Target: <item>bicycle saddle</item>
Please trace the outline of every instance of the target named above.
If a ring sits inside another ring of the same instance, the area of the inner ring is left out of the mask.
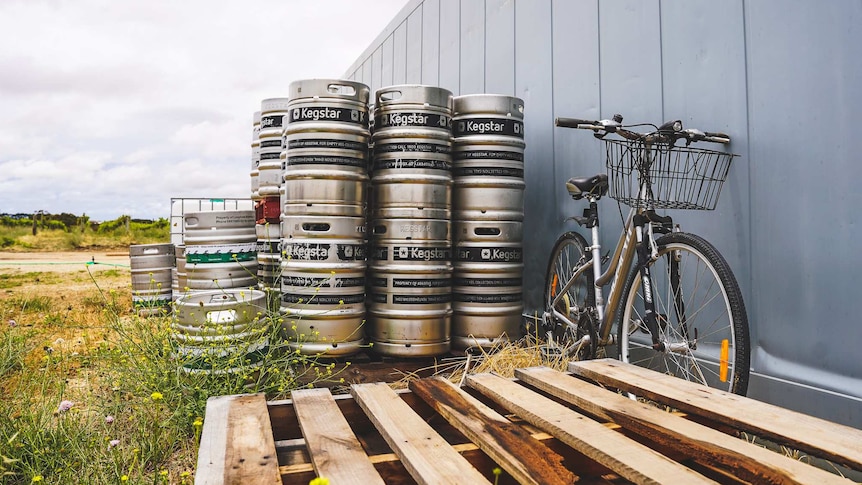
[[[578,200],[590,195],[599,198],[608,192],[608,178],[607,174],[599,174],[589,177],[574,177],[569,179],[566,183],[566,188],[573,199]]]

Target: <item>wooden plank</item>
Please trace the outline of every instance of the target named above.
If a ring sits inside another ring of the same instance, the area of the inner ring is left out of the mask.
[[[635,401],[624,396],[545,367],[515,370],[516,377],[524,382],[600,417],[613,420],[622,426],[656,443],[684,453],[696,461],[707,465],[724,467],[745,480],[756,483],[788,484],[792,483],[843,484],[849,483],[844,478],[699,424],[663,411],[651,405]]]
[[[849,427],[738,395],[703,386],[668,375],[611,359],[571,362],[568,369],[574,373],[598,382],[660,402],[689,413],[699,415],[803,451],[809,454],[830,460],[857,470],[862,470],[862,430]]]
[[[527,431],[510,421],[475,398],[458,389],[455,385],[440,377],[410,381],[410,389],[432,407],[452,425],[466,436],[520,483],[537,485],[570,484],[576,481],[577,477],[562,465],[563,457],[554,452],[537,440],[533,439]]]
[[[351,385],[351,393],[380,433],[417,483],[422,484],[434,484],[491,483],[456,451],[419,416],[385,383]]]
[[[271,425],[264,394],[252,394],[215,397],[208,400],[195,479],[195,483],[203,485],[216,484],[281,484]]]
[[[374,468],[328,389],[307,389],[293,391],[291,395],[302,433],[305,438],[311,461],[318,476],[327,478],[331,483],[364,485],[369,484],[384,484],[383,480]]]
[[[507,379],[489,374],[469,375],[466,383],[508,410],[556,437],[561,441],[634,483],[647,484],[674,483],[715,483],[710,480],[654,451],[595,421]]]

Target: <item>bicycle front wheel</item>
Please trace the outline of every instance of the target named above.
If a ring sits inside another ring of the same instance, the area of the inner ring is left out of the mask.
[[[566,232],[558,238],[551,253],[547,271],[544,295],[545,299],[545,325],[556,345],[565,354],[575,360],[585,360],[594,358],[596,350],[596,330],[592,312],[595,306],[595,293],[592,270],[588,270],[574,278],[575,271],[590,259],[590,253],[586,252],[587,243],[583,236],[574,232]]]
[[[650,333],[644,320],[644,298],[642,279],[637,268],[633,268],[627,277],[625,289],[617,310],[618,348],[620,360],[745,396],[748,386],[750,354],[748,323],[742,295],[737,282],[727,262],[711,244],[696,235],[685,233],[670,233],[657,240],[658,258],[650,264],[651,281],[660,337],[665,349],[654,351]]]

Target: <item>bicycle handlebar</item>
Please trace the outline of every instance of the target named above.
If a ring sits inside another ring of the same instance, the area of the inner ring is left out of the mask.
[[[616,114],[613,120],[602,120],[598,121],[561,117],[555,118],[555,125],[560,127],[593,130],[596,137],[602,138],[609,133],[615,133],[627,139],[642,141],[675,143],[679,139],[686,139],[686,144],[702,141],[724,144],[729,144],[731,140],[729,135],[716,132],[705,132],[695,129],[682,129],[682,122],[669,122],[662,125],[662,127],[651,133],[640,133],[629,130],[621,124],[622,117]]]

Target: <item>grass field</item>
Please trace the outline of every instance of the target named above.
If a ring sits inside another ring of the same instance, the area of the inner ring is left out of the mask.
[[[232,373],[185,373],[176,357],[176,343],[169,333],[170,317],[141,318],[131,311],[130,269],[120,267],[107,269],[82,264],[79,270],[33,271],[0,267],[0,483],[192,483],[207,397],[246,392],[265,392],[269,398],[286,398],[294,387],[324,380],[338,381],[331,367],[272,345],[257,366],[231,363]],[[273,342],[279,341],[276,324],[269,327],[274,330]],[[310,374],[301,376],[292,371],[300,367]]]

